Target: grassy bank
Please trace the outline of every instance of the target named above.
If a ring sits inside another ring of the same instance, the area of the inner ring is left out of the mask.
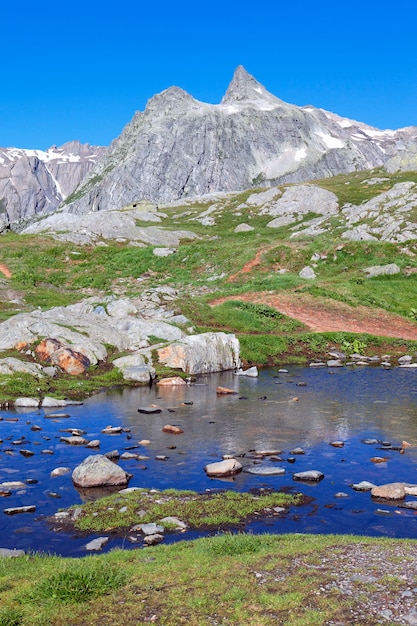
[[[286,535],[282,536],[237,534],[226,534],[206,539],[131,551],[116,551],[83,559],[61,559],[57,557],[33,555],[11,559],[0,559],[0,626],[7,626],[52,626],[117,625],[124,626],[151,623],[169,625],[210,626],[217,624],[264,626],[282,624],[290,626],[319,625],[331,623],[362,624],[399,623],[395,618],[413,611],[406,593],[416,582],[416,570],[413,558],[417,542],[342,536]],[[390,611],[392,619],[387,621],[380,615],[383,610]]]

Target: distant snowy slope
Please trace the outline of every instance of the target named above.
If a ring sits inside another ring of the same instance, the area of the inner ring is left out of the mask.
[[[0,226],[5,227],[22,219],[26,219],[34,215],[54,212],[59,205],[81,182],[100,158],[106,154],[107,149],[73,141],[67,143],[60,147],[53,146],[46,151],[11,148],[0,148]]]

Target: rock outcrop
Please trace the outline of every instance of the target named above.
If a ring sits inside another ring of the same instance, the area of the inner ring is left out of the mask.
[[[53,146],[46,151],[11,148],[0,148],[0,231],[19,222],[40,214],[48,214],[56,210],[59,205],[69,196],[87,175],[100,158],[104,156],[107,150],[106,148],[81,144],[77,141],[71,141],[60,147]]]

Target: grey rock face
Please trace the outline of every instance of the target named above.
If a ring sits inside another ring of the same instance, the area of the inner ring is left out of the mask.
[[[76,214],[114,209],[142,200],[157,202],[171,202],[186,197],[246,189],[258,185],[266,186],[288,182],[297,182],[381,166],[394,156],[400,143],[404,147],[416,145],[417,130],[382,131],[311,106],[300,107],[285,103],[271,94],[242,68],[238,67],[224,98],[217,106],[198,101],[178,87],[172,87],[150,99],[144,112],[138,112],[116,140],[110,145],[108,156],[99,163],[67,202],[64,210]]]
[[[81,182],[96,163],[106,152],[106,148],[91,146],[74,141],[65,144],[58,148],[54,146],[46,151],[38,150],[28,150],[12,148],[0,148],[0,231],[9,226],[38,214],[46,214],[55,211],[60,204]]]
[[[160,362],[169,367],[181,369],[191,375],[221,371],[233,369],[238,369],[240,365],[239,350],[239,342],[235,335],[221,332],[216,333],[210,332],[198,335],[186,337],[182,340],[169,345],[158,350],[158,357]]]

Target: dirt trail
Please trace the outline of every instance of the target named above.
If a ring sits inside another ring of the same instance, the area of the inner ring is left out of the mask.
[[[245,263],[241,270],[230,276],[227,280],[228,283],[234,282],[237,277],[242,274],[246,274],[251,272],[253,268],[261,264],[262,256],[271,246],[267,246],[258,250],[258,251],[254,258],[249,261]]]
[[[5,276],[10,279],[12,275],[11,272],[7,266],[8,265],[2,264],[0,262],[0,272]]]
[[[342,331],[360,333],[368,333],[373,335],[413,340],[417,340],[417,324],[407,320],[398,315],[389,313],[381,309],[372,309],[362,306],[354,307],[330,299],[313,297],[309,294],[286,292],[275,294],[264,292],[257,292],[222,298],[212,301],[210,305],[215,305],[227,300],[239,300],[268,305],[273,307],[280,312],[302,322],[311,330],[319,332]]]

